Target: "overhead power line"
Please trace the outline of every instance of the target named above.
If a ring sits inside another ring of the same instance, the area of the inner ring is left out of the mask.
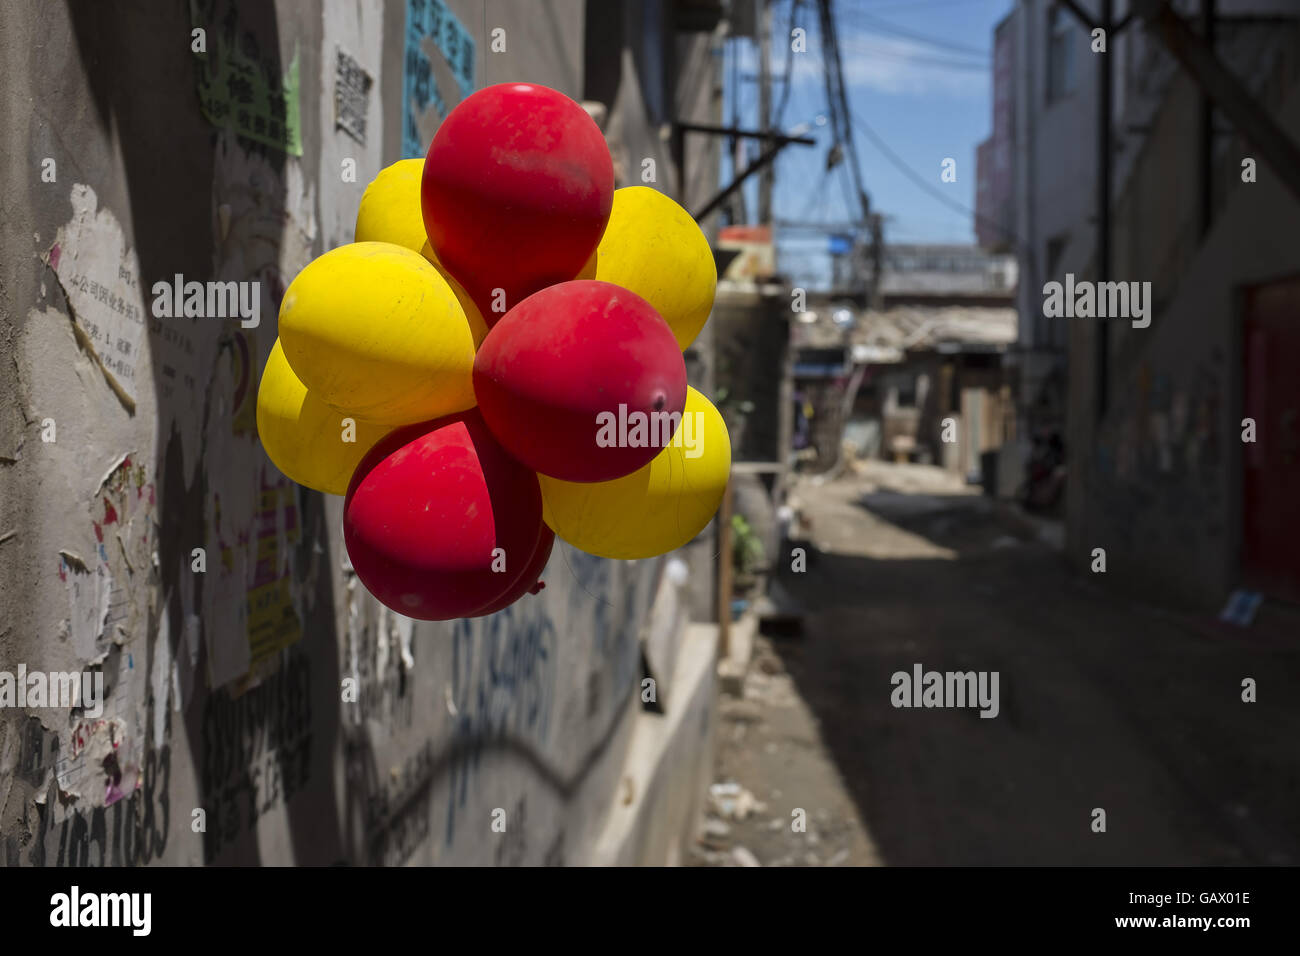
[[[847,153],[849,173],[857,193],[857,203],[845,200],[847,207],[860,206],[860,218],[865,224],[869,211],[869,198],[862,180],[861,166],[850,122],[851,112],[848,105],[843,75],[841,52],[831,0],[818,0],[818,9],[825,52],[823,56],[828,107],[832,120],[836,143],[842,144]]]
[[[771,126],[777,129],[782,128],[782,123],[791,92],[794,55],[788,44],[782,44],[785,48],[785,60],[782,81],[782,92],[780,101],[775,108]],[[804,0],[791,0],[787,34],[791,35],[796,25],[796,16]]]
[[[979,215],[976,211],[946,195],[943,190],[935,186],[923,177],[909,164],[898,155],[878,133],[859,117],[854,116],[850,120],[890,163],[918,187],[932,197],[950,208],[990,227],[1007,239],[1022,247],[1026,245],[1015,233],[995,221]]]
[[[845,17],[857,25],[881,33],[890,34],[941,49],[964,54],[971,54],[985,58],[989,57],[989,50],[985,48],[978,48],[955,43],[900,27],[856,9],[848,11]]]
[[[928,9],[961,5],[969,6],[973,0],[902,0],[902,2],[892,3],[881,5],[872,4],[868,6],[866,11],[872,14],[899,10],[913,11],[919,9]]]

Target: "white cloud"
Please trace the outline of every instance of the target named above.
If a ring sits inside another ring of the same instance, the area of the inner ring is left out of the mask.
[[[991,81],[991,70],[955,69],[934,61],[961,58],[958,54],[947,54],[913,41],[854,31],[841,35],[841,61],[846,85],[850,92],[857,90],[896,95],[901,94],[921,95],[936,94],[961,98],[974,98],[987,95]],[[824,83],[823,60],[815,36],[809,38],[809,51],[794,54],[793,79],[797,89],[820,89]],[[742,69],[749,71],[756,69],[756,54],[748,48],[742,58]],[[773,73],[779,78],[784,68],[784,61],[778,58],[773,65]]]

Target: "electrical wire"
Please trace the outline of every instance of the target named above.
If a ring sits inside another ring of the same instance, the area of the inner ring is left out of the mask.
[[[831,0],[821,0],[820,5],[825,26],[824,33],[831,56],[835,81],[835,91],[839,106],[839,115],[842,140],[847,150],[851,174],[861,208],[859,219],[865,224],[869,211],[869,197],[862,180],[861,165],[851,124],[852,113],[848,104],[842,69],[841,51]]]
[[[991,64],[987,61],[979,62],[972,60],[964,60],[957,57],[926,54],[928,53],[913,54],[894,48],[884,48],[864,45],[861,52],[874,58],[881,57],[898,61],[927,65],[932,65],[959,70],[988,73],[991,69]]]
[[[989,58],[990,50],[957,44],[938,38],[897,26],[860,10],[852,9],[850,19],[857,25],[878,33],[889,34],[918,42],[940,49],[963,54],[970,54],[984,58]]]
[[[913,167],[900,157],[876,131],[860,117],[854,116],[852,120],[853,125],[859,129],[890,163],[917,186],[933,198],[954,210],[972,218],[973,221],[981,222],[1022,248],[1027,245],[1018,235],[995,221],[982,216],[969,207],[953,199],[918,174]]]
[[[791,92],[794,57],[793,50],[787,47],[785,54],[785,63],[783,73],[783,83],[781,99],[775,110],[771,126],[775,129],[781,129],[784,116]],[[803,0],[791,0],[787,34],[792,35],[795,28],[795,18],[797,13],[802,5]]]

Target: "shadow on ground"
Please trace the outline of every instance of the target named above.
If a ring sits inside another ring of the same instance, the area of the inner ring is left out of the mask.
[[[967,496],[913,496],[847,493],[821,508],[807,571],[780,580],[807,612],[802,636],[773,642],[787,670],[818,719],[821,734],[886,864],[1289,864],[1300,859],[1300,645],[1267,632],[1221,629],[1116,598],[1089,580],[1072,576],[1058,553],[1008,533],[992,503]],[[1001,712],[985,720],[975,710],[893,708],[891,675],[920,663],[926,670],[997,671]],[[856,553],[881,540],[911,541],[898,555]],[[1258,681],[1258,703],[1242,702],[1242,680]],[[1095,808],[1106,811],[1106,832],[1092,831]]]

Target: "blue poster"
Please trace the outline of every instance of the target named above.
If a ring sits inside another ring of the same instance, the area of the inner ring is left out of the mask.
[[[443,0],[407,0],[405,50],[403,69],[403,123],[402,158],[419,158],[426,154],[433,132],[450,109],[438,84],[438,78],[449,73],[459,89],[459,100],[474,91],[475,40],[472,34],[447,7]],[[428,58],[430,48],[438,50],[445,63],[437,66]]]

